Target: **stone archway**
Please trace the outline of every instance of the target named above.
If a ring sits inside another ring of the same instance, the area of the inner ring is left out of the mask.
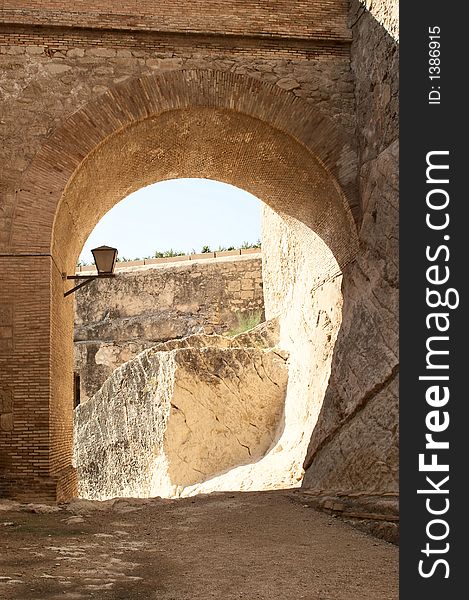
[[[341,269],[354,258],[358,245],[353,217],[358,217],[355,189],[355,152],[332,123],[311,106],[274,87],[237,75],[207,71],[185,71],[133,80],[112,89],[70,116],[42,147],[25,176],[17,198],[8,247],[17,262],[22,256],[24,272],[11,270],[10,281],[22,294],[18,308],[32,324],[32,336],[27,330],[15,332],[16,347],[30,358],[32,370],[27,374],[10,365],[15,419],[4,449],[7,456],[5,488],[10,495],[17,495],[36,482],[38,494],[64,498],[74,494],[74,479],[70,461],[72,434],[71,369],[72,303],[63,297],[62,274],[72,272],[81,246],[101,216],[128,193],[159,180],[180,177],[208,177],[236,185],[258,196],[266,205],[265,222],[267,229],[265,272],[268,290],[266,304],[269,313],[281,315],[283,343],[292,350],[301,342],[310,348],[293,355],[292,399],[310,388],[314,379],[309,362],[322,350],[322,343],[310,340],[320,321],[320,304],[338,296]],[[318,413],[327,382],[332,346],[323,371],[313,413]],[[335,314],[334,339],[340,321]]]

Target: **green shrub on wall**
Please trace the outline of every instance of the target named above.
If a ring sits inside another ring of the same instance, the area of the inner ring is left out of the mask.
[[[170,250],[162,251],[155,251],[154,255],[150,257],[150,256],[143,257],[143,260],[153,258],[167,258],[187,255],[189,253],[182,251],[176,251],[171,248]],[[260,239],[253,243],[245,241],[241,246],[237,248],[233,246],[225,247],[221,246],[215,251],[218,252],[244,249],[261,248],[261,243]],[[117,262],[127,262],[131,261],[142,260],[140,257],[129,258],[117,256]],[[77,261],[77,267],[86,266],[92,266],[93,263],[85,261]],[[209,245],[204,245],[202,248],[201,253],[211,253],[212,251]],[[193,248],[191,254],[197,254],[196,250]]]
[[[259,309],[253,311],[243,312],[237,312],[236,315],[237,324],[233,328],[227,332],[227,335],[231,337],[247,332],[261,323],[262,315],[262,311]]]

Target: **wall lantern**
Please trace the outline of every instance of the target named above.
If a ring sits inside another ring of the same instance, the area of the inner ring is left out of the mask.
[[[97,275],[78,275],[68,276],[64,275],[64,279],[83,280],[83,281],[71,289],[64,293],[64,297],[66,297],[85,285],[98,278],[110,278],[115,276],[114,271],[115,264],[118,252],[116,248],[105,246],[101,246],[91,250],[98,273]]]

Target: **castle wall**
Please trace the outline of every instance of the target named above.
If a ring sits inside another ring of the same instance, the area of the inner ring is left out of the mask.
[[[221,334],[231,333],[251,317],[263,320],[264,310],[261,257],[257,255],[201,260],[194,260],[157,266],[120,268],[114,279],[96,280],[75,293],[75,363],[74,370],[80,377],[80,398],[83,403],[96,392],[117,367],[128,361],[145,349],[168,340],[183,338],[196,333]]]

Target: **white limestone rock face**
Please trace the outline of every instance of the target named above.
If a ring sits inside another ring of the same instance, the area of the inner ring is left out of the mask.
[[[399,285],[398,262],[399,212],[398,183],[399,163],[399,85],[398,4],[396,0],[353,0],[350,5],[350,20],[353,37],[351,52],[357,107],[357,142],[359,150],[359,191],[362,214],[359,231],[360,249],[355,261],[343,270],[343,320],[334,353],[329,384],[325,394],[323,406],[311,438],[305,462],[306,472],[302,486],[318,492],[332,494],[395,497],[399,492],[398,421],[398,315]]]
[[[357,490],[369,494],[398,493],[398,488],[398,316],[399,285],[398,274],[398,141],[362,169],[363,196],[366,200],[361,230],[362,247],[356,261],[345,270],[343,280],[344,297],[343,320],[335,349],[331,375],[320,415],[311,438],[305,462],[307,468],[303,486],[310,489],[350,493]]]
[[[177,348],[170,350],[149,349],[119,368],[90,400],[76,409],[75,420],[74,463],[78,472],[80,497],[101,500],[118,496],[150,497],[155,496],[171,497],[183,494],[185,488],[200,484],[237,466],[258,461],[267,453],[281,434],[287,379],[286,354],[274,349],[205,346],[197,348]]]
[[[262,214],[263,240],[263,275],[265,298],[265,310],[267,318],[276,318],[279,323],[279,346],[289,351],[289,377],[285,405],[285,426],[281,437],[272,451],[263,461],[263,472],[256,470],[257,490],[275,486],[271,473],[282,479],[282,487],[291,487],[300,485],[304,475],[303,466],[309,442],[316,427],[330,376],[333,353],[342,318],[342,276],[340,267],[331,251],[321,238],[305,225],[285,215],[279,215],[264,205]]]

